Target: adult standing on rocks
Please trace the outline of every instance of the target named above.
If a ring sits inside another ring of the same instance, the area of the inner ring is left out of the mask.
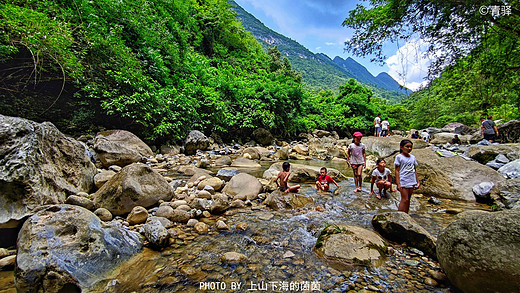
[[[486,120],[482,122],[482,126],[481,126],[483,133],[484,139],[488,140],[490,142],[494,142],[495,138],[498,134],[498,130],[496,126],[496,125],[492,119],[492,116],[488,116]]]
[[[374,123],[375,130],[374,135],[375,137],[379,137],[381,132],[381,113],[378,113],[376,118],[375,118],[373,123]]]

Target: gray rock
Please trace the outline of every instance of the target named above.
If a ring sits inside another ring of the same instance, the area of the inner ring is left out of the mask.
[[[96,174],[94,177],[94,183],[96,187],[96,188],[100,188],[111,178],[117,173],[111,170],[102,170],[101,172]]]
[[[178,208],[176,209],[175,209],[173,213],[169,219],[174,222],[187,223],[190,218],[190,213],[185,210]]]
[[[156,248],[160,248],[165,247],[169,245],[169,241],[170,235],[168,231],[162,224],[159,220],[153,218],[152,220],[143,225],[142,229],[145,236],[147,240],[148,240],[152,247]]]
[[[143,158],[150,157],[153,155],[151,148],[135,135],[125,130],[107,130],[109,131],[104,131],[97,134],[94,140],[94,148],[103,166],[108,167],[112,165],[117,165],[123,167],[130,164],[141,161]]]
[[[0,228],[13,228],[19,226],[22,219],[33,214],[33,210],[45,204],[64,203],[67,196],[90,191],[93,185],[93,178],[97,171],[88,154],[88,149],[81,143],[64,135],[50,122],[38,123],[24,119],[0,115]]]
[[[500,183],[496,188],[492,190],[492,198],[496,198],[502,203],[503,203],[506,208],[511,209],[520,209],[520,178],[516,178],[514,179],[510,179]]]
[[[448,157],[439,157],[436,153],[429,149],[415,149],[411,152],[416,158],[419,166],[416,168],[421,185],[417,192],[427,196],[474,201],[475,197],[472,191],[473,186],[482,182],[492,182],[495,184],[505,180],[504,177],[492,169],[474,161],[468,161],[460,156]],[[395,174],[394,165],[395,156],[386,158],[387,167]]]
[[[192,130],[188,135],[185,140],[184,145],[185,152],[187,155],[191,155],[195,154],[197,150],[205,150],[208,148],[210,143],[208,138],[201,132],[197,130]]]
[[[210,209],[211,203],[208,199],[199,198],[195,198],[189,204],[191,208],[196,209],[202,210],[206,211]]]
[[[442,203],[442,201],[438,199],[437,198],[432,196],[432,197],[429,198],[428,202],[433,204],[438,205]]]
[[[503,154],[499,154],[495,159],[496,162],[499,163],[506,164],[510,162],[510,160],[507,156]]]
[[[501,143],[515,143],[520,142],[520,121],[518,120],[512,120],[505,123],[501,124],[497,126],[499,132],[498,139]]]
[[[164,177],[148,166],[143,164],[135,163],[125,167],[100,188],[94,195],[94,202],[97,207],[103,207],[107,209],[114,215],[122,215],[130,212],[136,206],[142,206],[147,208],[156,204],[161,200],[170,200],[173,195],[173,190]]]
[[[520,233],[520,211],[516,210],[498,212],[473,214],[463,217],[454,221],[439,234],[437,245],[437,252],[439,263],[451,282],[464,292],[517,292],[520,287]]]
[[[224,169],[220,169],[215,176],[223,180],[228,181],[234,176],[240,173],[239,172],[237,169],[233,168],[222,168]]]
[[[270,145],[274,138],[271,133],[267,130],[263,128],[259,128],[255,130],[254,130],[252,134],[253,139],[260,144],[266,146],[266,145]]]
[[[68,197],[65,203],[68,204],[80,206],[89,210],[91,210],[94,208],[94,204],[92,200],[87,198],[75,195],[72,195]]]
[[[317,254],[323,257],[334,261],[338,261],[350,264],[372,265],[376,265],[383,260],[385,253],[386,255],[387,247],[385,241],[378,235],[374,232],[361,227],[346,225],[332,225],[325,228],[320,234],[317,240],[315,247]]]
[[[508,163],[503,166],[499,169],[498,168],[498,172],[509,179],[518,178],[520,177],[520,158],[516,160]]]
[[[362,143],[366,145],[367,151],[375,154],[379,157],[385,157],[389,156],[393,154],[399,153],[400,147],[399,145],[401,140],[405,138],[397,136],[383,137],[374,137],[370,136],[362,138]],[[424,148],[428,146],[429,144],[421,140],[413,140],[413,146],[414,150]]]
[[[231,158],[228,156],[224,156],[220,158],[219,157],[216,161],[215,159],[215,165],[220,166],[229,166],[232,162]]]
[[[160,205],[155,213],[155,215],[158,217],[162,217],[170,219],[172,217],[174,210],[174,208],[168,205]]]
[[[95,284],[105,279],[108,273],[112,271],[123,262],[142,250],[142,238],[138,233],[127,230],[115,221],[107,225],[91,212],[81,207],[68,205],[50,205],[43,208],[25,222],[19,234],[18,243],[17,260],[15,274],[16,284],[18,292],[62,292],[64,287],[86,292],[92,290]]]
[[[381,214],[375,215],[372,220],[372,224],[376,231],[378,232],[387,239],[400,243],[406,242],[409,246],[414,247],[422,251],[426,254],[436,259],[436,239],[426,230],[407,214],[403,212],[387,212]]]
[[[493,169],[497,170],[505,165],[504,163],[500,163],[495,160],[491,161],[485,164],[487,166]]]
[[[245,168],[260,168],[261,166],[261,165],[254,161],[243,157],[239,157],[233,161],[231,165],[232,167]]]
[[[310,203],[313,203],[314,201],[312,197],[299,194],[287,193],[283,193],[279,190],[275,190],[267,196],[263,204],[275,210],[286,209],[296,209],[304,206]]]
[[[156,220],[160,221],[163,226],[168,229],[169,228],[173,226],[173,223],[171,221],[164,217],[153,216],[148,218],[148,221]]]
[[[310,182],[314,183],[319,175],[321,167],[316,166],[312,166],[300,164],[291,164],[289,182]],[[282,171],[282,162],[278,162],[271,165],[263,174],[263,178],[269,180],[274,180],[278,174],[278,173]],[[327,168],[328,174],[337,181],[341,180],[345,178],[337,169],[331,168]]]
[[[211,203],[208,209],[212,214],[219,214],[223,212],[228,209],[229,209],[230,205],[230,204],[229,200],[227,196],[223,194],[216,194],[211,202]]]
[[[105,221],[111,221],[113,218],[112,214],[107,209],[103,208],[99,208],[94,211],[94,214],[99,217],[100,220]]]
[[[489,202],[490,198],[490,193],[491,189],[496,185],[492,182],[482,182],[478,184],[474,186],[473,186],[472,190],[474,194],[477,201],[482,202]]]
[[[233,177],[225,186],[222,192],[226,194],[234,197],[234,199],[247,199],[252,200],[256,199],[258,195],[263,189],[262,185],[257,178],[253,176],[246,173],[239,173]]]

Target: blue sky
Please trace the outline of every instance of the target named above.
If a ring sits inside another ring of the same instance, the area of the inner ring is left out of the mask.
[[[314,53],[324,53],[331,58],[338,56],[344,59],[351,57],[364,66],[375,76],[381,72],[386,72],[401,84],[413,90],[417,89],[427,74],[427,68],[428,60],[423,52],[426,45],[419,40],[412,40],[406,43],[389,43],[384,46],[384,53],[388,58],[383,65],[370,62],[370,57],[362,58],[352,56],[344,51],[344,42],[352,36],[352,31],[341,24],[348,15],[348,11],[354,9],[357,3],[367,5],[365,1],[350,0],[234,0],[242,7],[261,21],[268,27],[298,42]]]

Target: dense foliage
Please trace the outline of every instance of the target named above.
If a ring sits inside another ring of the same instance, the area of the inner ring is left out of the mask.
[[[312,95],[303,89],[300,73],[294,71],[288,60],[275,48],[264,51],[251,34],[245,31],[226,2],[222,0],[191,1],[167,0],[77,1],[57,0],[0,0],[0,72],[2,83],[0,110],[2,114],[21,116],[39,121],[50,120],[67,132],[94,130],[99,126],[130,129],[151,142],[180,141],[190,129],[198,129],[208,134],[216,134],[229,139],[246,136],[255,128],[264,127],[279,136],[293,135],[319,127],[347,133],[354,129],[366,129],[371,127],[372,116],[386,106],[384,102],[371,104],[372,92],[352,80],[340,87],[338,97],[331,93]]]
[[[430,126],[441,127],[450,122],[460,122],[470,125],[477,125],[481,116],[493,115],[495,119],[516,119],[520,118],[520,24],[520,2],[516,0],[510,1],[462,1],[412,0],[408,1],[394,0],[369,0],[370,8],[359,5],[350,14],[343,24],[356,30],[354,35],[347,44],[347,49],[357,55],[375,54],[377,62],[386,59],[382,52],[382,47],[385,42],[420,38],[432,44],[429,49],[437,58],[430,68],[431,77],[439,76],[426,88],[412,95],[403,105],[411,114],[410,127],[421,128]]]

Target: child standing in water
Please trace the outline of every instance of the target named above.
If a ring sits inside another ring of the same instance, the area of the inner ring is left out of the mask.
[[[388,190],[393,193],[392,184],[392,178],[391,171],[386,167],[386,163],[384,159],[379,159],[376,161],[377,167],[372,171],[371,190],[370,195],[374,194],[374,182],[379,190],[376,197],[381,200],[381,196],[388,197],[387,189]]]
[[[365,149],[366,149],[365,145],[361,143],[362,133],[360,132],[356,132],[353,134],[354,138],[354,142],[349,145],[347,153],[347,159],[348,165],[352,167],[354,174],[354,179],[356,188],[354,192],[361,192],[362,176],[362,171],[366,166],[366,158]]]
[[[319,175],[318,180],[316,183],[316,187],[319,193],[321,191],[325,192],[329,190],[329,187],[330,183],[334,183],[339,189],[339,186],[334,179],[333,179],[328,175],[327,174],[327,169],[324,167],[323,166],[320,170],[320,177]]]
[[[413,148],[413,144],[409,139],[405,139],[400,142],[400,154],[396,156],[394,165],[395,165],[396,178],[397,188],[401,194],[401,200],[397,211],[409,212],[410,201],[413,191],[421,186],[418,177],[417,172],[415,168],[418,164],[414,156],[410,154]]]
[[[292,192],[297,192],[300,186],[301,185],[289,186],[288,183],[288,179],[290,175],[290,163],[286,162],[285,161],[282,165],[282,167],[283,171],[279,173],[275,180],[275,182],[281,191],[285,193]],[[277,183],[279,179],[280,183]]]

